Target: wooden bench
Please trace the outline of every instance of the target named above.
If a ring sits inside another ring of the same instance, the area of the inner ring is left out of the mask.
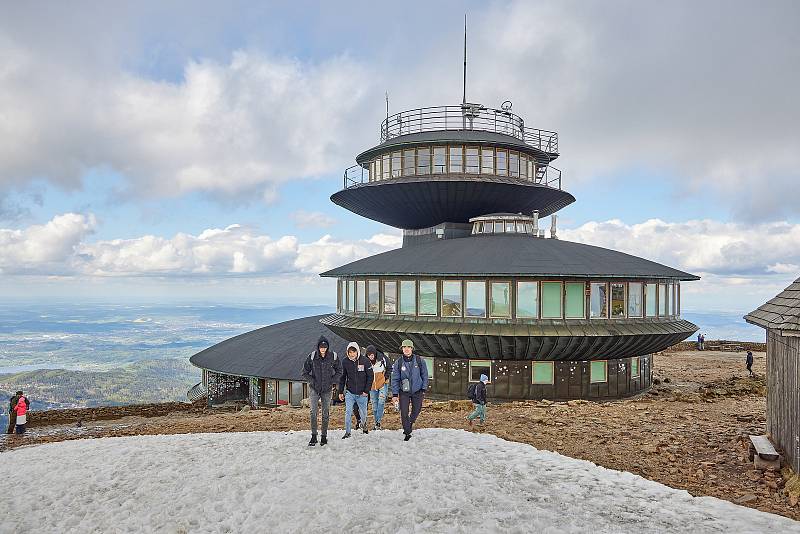
[[[778,460],[780,456],[769,440],[766,436],[758,436],[750,435],[749,438],[751,443],[750,448],[750,459],[753,460],[756,455],[763,460],[770,461]]]

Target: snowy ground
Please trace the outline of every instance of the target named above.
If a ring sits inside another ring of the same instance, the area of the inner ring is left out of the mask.
[[[0,455],[0,477],[6,484],[0,504],[0,532],[75,532],[505,532],[693,532],[800,533],[800,523],[709,497],[696,497],[628,473],[615,471],[491,436],[453,430],[431,429],[417,431],[407,444],[399,431],[371,432],[342,442],[335,431],[329,447],[307,448],[308,434],[270,432],[144,436],[70,441],[13,450]]]

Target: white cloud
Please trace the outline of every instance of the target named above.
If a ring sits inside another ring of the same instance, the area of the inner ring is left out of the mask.
[[[738,223],[726,223],[710,220],[694,220],[676,223],[667,222],[657,219],[651,219],[641,223],[629,225],[617,220],[587,223],[575,229],[561,229],[560,238],[618,250],[640,256],[694,273],[713,273],[721,275],[760,275],[772,273],[786,274],[800,263],[800,224],[772,223],[749,225]]]
[[[120,239],[91,242],[85,241],[97,225],[94,216],[68,213],[55,217],[45,225],[35,225],[23,230],[0,229],[0,268],[6,274],[24,274],[101,276],[190,276],[197,275],[220,276],[313,275],[325,270],[374,254],[398,247],[401,243],[401,237],[379,234],[367,240],[339,241],[327,235],[312,243],[300,243],[296,237],[289,235],[273,238],[249,227],[235,224],[222,229],[206,229],[197,236],[180,232],[171,238],[147,235],[132,239]]]
[[[316,211],[312,212],[304,210],[298,210],[289,215],[298,228],[327,228],[336,224],[336,219],[324,213]]]

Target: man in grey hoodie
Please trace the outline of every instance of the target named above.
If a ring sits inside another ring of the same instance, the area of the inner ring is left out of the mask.
[[[322,403],[322,428],[320,446],[327,445],[327,432],[329,420],[329,410],[331,399],[331,391],[337,385],[342,374],[342,365],[336,353],[329,349],[329,341],[322,335],[318,341],[316,350],[308,355],[305,361],[302,376],[309,383],[310,389],[309,393],[311,429],[312,435],[308,446],[315,446],[317,442],[317,424],[319,404]]]

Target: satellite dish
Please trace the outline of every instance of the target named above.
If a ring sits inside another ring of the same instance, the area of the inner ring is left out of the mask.
[[[507,100],[501,104],[501,109],[506,112],[510,112],[512,108],[513,104],[511,101]]]

